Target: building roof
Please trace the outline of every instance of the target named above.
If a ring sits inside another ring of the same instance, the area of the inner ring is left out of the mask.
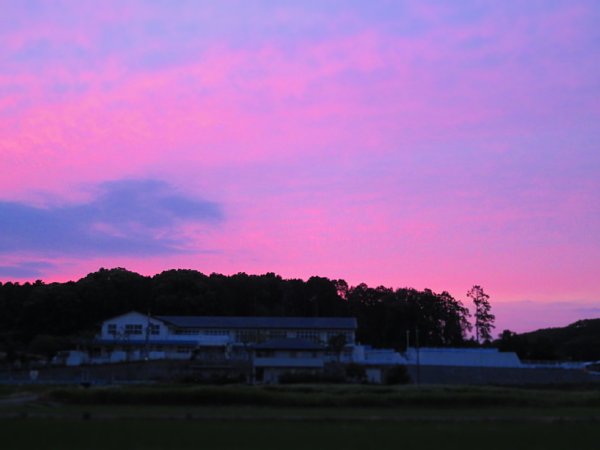
[[[242,317],[220,316],[164,316],[153,316],[155,318],[179,328],[213,328],[236,329],[349,329],[353,330],[357,328],[357,323],[355,318],[345,317],[321,317],[317,318],[305,317]]]
[[[280,339],[274,339],[255,345],[254,348],[258,350],[312,350],[314,351],[319,350],[323,350],[326,348],[324,346],[311,341],[306,340],[302,339],[288,339],[282,338]]]
[[[151,340],[139,339],[116,338],[112,339],[94,339],[93,344],[103,344],[126,345],[133,345],[137,346],[152,345],[160,345],[183,346],[187,346],[191,345],[196,346],[198,345],[198,341],[194,340],[163,340],[149,339]]]

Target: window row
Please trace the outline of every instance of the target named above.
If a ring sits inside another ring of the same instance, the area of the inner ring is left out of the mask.
[[[140,335],[144,334],[144,326],[141,324],[125,324],[123,330],[123,334],[127,336],[132,335]],[[154,324],[149,324],[148,329],[149,334],[154,335],[160,335],[160,325]],[[107,324],[107,332],[109,335],[116,336],[118,333],[117,324]]]

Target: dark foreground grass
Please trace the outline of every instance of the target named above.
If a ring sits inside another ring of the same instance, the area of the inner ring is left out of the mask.
[[[113,449],[141,450],[166,449],[173,450],[196,449],[259,449],[263,450],[326,449],[380,449],[426,449],[463,450],[472,446],[489,450],[525,449],[536,450],[597,449],[600,436],[600,428],[597,423],[538,423],[530,424],[508,423],[413,423],[333,421],[279,421],[275,423],[268,421],[207,421],[123,420],[119,421],[47,420],[0,420],[0,433],[3,450],[80,450]]]
[[[600,391],[596,388],[569,391],[481,387],[429,386],[358,386],[354,385],[258,386],[127,386],[57,389],[52,387],[36,390],[37,398],[20,403],[6,402],[10,396],[27,394],[20,388],[4,392],[4,403],[0,400],[0,450],[21,450],[170,449],[258,449],[263,450],[330,449],[421,449],[451,450],[464,448],[547,450],[600,449]]]
[[[493,387],[475,387],[435,386],[431,387],[403,386],[398,387],[349,385],[249,386],[169,386],[107,387],[86,389],[70,388],[51,390],[45,394],[49,400],[68,404],[93,405],[251,405],[286,407],[333,407],[344,408],[367,407],[434,407],[438,408],[477,407],[535,407],[539,408],[556,407],[600,407],[600,390],[594,389],[571,391],[524,389]]]

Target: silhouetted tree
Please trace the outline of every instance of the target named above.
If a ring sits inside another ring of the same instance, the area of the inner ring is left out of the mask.
[[[485,293],[482,287],[478,285],[474,285],[467,293],[467,296],[471,298],[475,306],[475,311],[474,315],[475,319],[475,324],[476,340],[479,344],[481,338],[485,342],[489,342],[492,336],[491,332],[495,325],[494,326],[495,316],[491,312],[491,305],[489,302],[489,295]]]
[[[336,357],[336,362],[339,363],[341,358],[341,355],[346,345],[346,336],[341,333],[332,336],[328,339],[328,343],[327,347],[330,352]]]
[[[564,327],[543,329],[519,334],[506,330],[501,333],[498,340],[494,343],[500,350],[515,351],[523,360],[566,360],[589,361],[600,360],[600,319],[591,319],[581,320]]]

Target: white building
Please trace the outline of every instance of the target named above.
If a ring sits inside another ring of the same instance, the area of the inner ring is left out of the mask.
[[[390,349],[374,349],[369,346],[356,344],[355,337],[358,322],[353,317],[322,317],[318,318],[296,317],[152,316],[135,312],[130,312],[104,321],[99,334],[94,341],[94,349],[91,353],[73,352],[66,359],[67,365],[113,363],[131,361],[173,359],[183,359],[193,361],[196,366],[203,369],[214,367],[244,368],[254,382],[276,382],[283,373],[322,373],[328,363],[353,363],[363,365],[369,382],[382,382],[387,367],[400,365],[520,367],[521,363],[515,353],[502,353],[494,349],[434,348],[410,348],[403,354]],[[337,339],[338,345],[332,344]]]
[[[326,363],[333,360],[350,361],[354,360],[356,323],[356,318],[256,317],[196,316],[150,316],[134,311],[102,322],[100,333],[94,341],[94,350],[88,359],[81,357],[81,363],[112,363],[130,361],[168,359],[182,359],[193,360],[204,366],[219,365],[251,364],[257,379],[273,382],[283,373],[300,371],[307,372],[322,371]],[[329,344],[331,339],[342,335],[343,339],[339,348],[332,348]]]

